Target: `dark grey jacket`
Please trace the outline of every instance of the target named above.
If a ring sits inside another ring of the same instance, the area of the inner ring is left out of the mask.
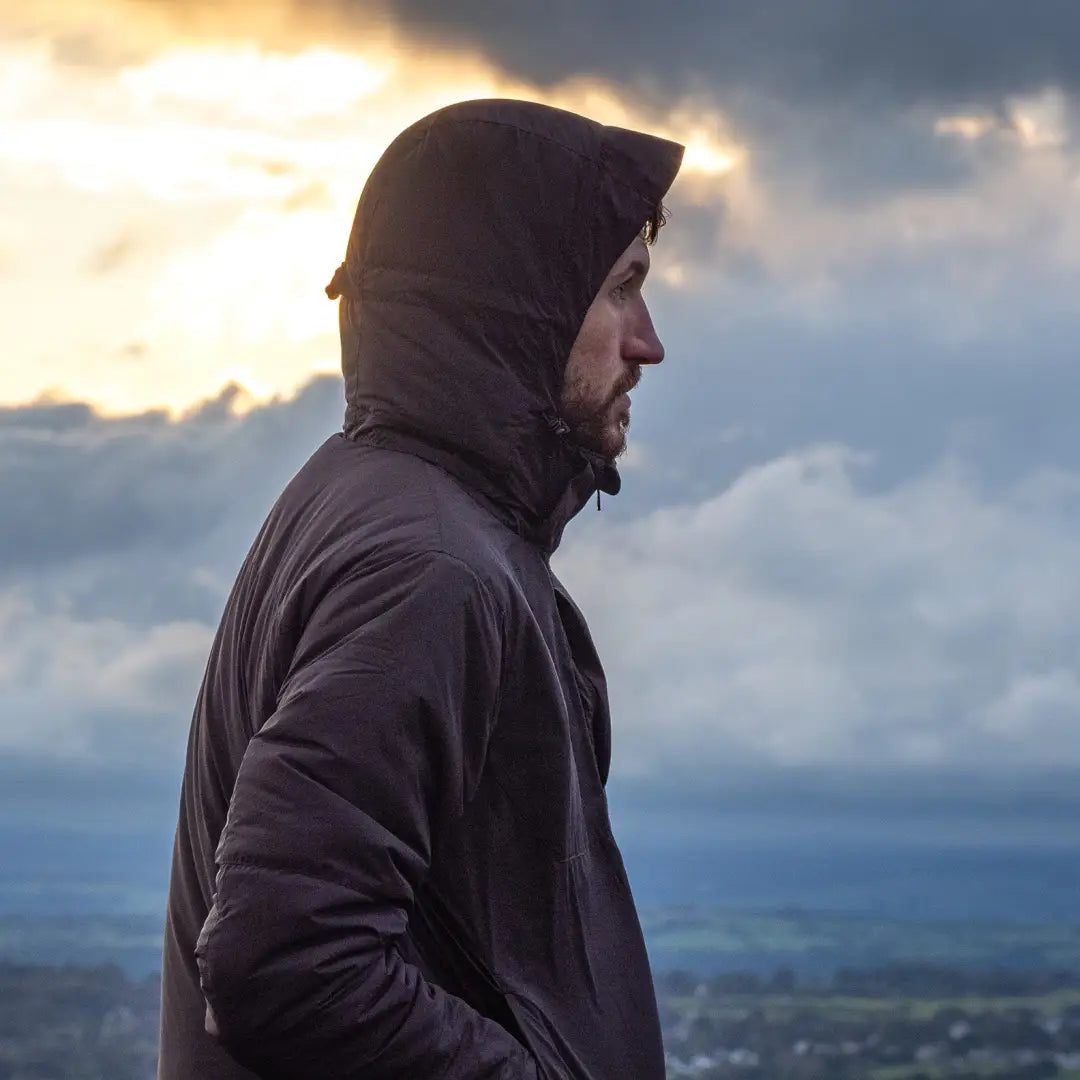
[[[676,175],[681,146],[528,103],[491,101],[452,105],[396,138],[364,187],[342,272],[337,273],[347,405],[345,432],[327,440],[286,488],[264,524],[229,596],[194,713],[176,839],[165,942],[160,1076],[165,1080],[234,1080],[251,1076],[327,1080],[662,1080],[664,1064],[649,964],[605,800],[611,732],[604,675],[583,618],[548,566],[565,524],[597,491],[618,492],[615,468],[574,445],[556,411],[565,360],[592,297]]]

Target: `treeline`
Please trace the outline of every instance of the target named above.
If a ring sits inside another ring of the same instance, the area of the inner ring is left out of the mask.
[[[995,1076],[995,1080],[1029,1080],[1080,1075],[1080,973],[1063,971],[980,970],[929,964],[890,964],[870,969],[841,968],[828,978],[803,977],[784,967],[764,976],[751,972],[720,972],[707,977],[679,970],[658,972],[656,981],[670,1077],[707,1080],[870,1080],[883,1068],[896,1080]],[[153,1080],[156,1066],[160,985],[157,976],[132,981],[119,967],[35,966],[0,962],[0,1080]]]
[[[156,1070],[160,984],[157,975],[140,981],[129,980],[118,966],[108,965],[91,968],[34,966],[0,962],[0,1080],[152,1080]]]
[[[940,965],[904,963],[869,969],[842,968],[828,978],[802,979],[786,968],[765,977],[745,972],[718,973],[708,978],[676,969],[656,976],[669,1077],[690,1080],[1005,1080],[1080,1080],[1080,977],[1077,973],[966,969]]]
[[[1016,997],[1039,996],[1056,991],[1080,987],[1080,973],[1067,970],[1032,971],[1009,968],[978,969],[926,963],[892,963],[872,968],[841,968],[825,977],[799,975],[790,968],[782,967],[767,975],[749,971],[718,972],[708,976],[677,969],[660,972],[654,978],[659,995],[683,996],[694,993],[706,993],[711,996],[765,996],[783,994],[851,996],[865,998],[901,998]]]

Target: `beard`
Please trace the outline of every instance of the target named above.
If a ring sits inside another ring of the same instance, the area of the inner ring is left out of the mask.
[[[614,461],[625,452],[630,421],[629,408],[622,400],[623,395],[634,389],[640,380],[640,369],[636,369],[598,401],[595,389],[579,385],[567,385],[563,397],[562,412],[574,438],[581,447]]]
[[[604,457],[615,460],[625,452],[630,421],[629,412],[618,399],[622,395],[616,395],[615,399],[610,401],[602,408],[575,421],[569,421],[572,434],[579,445]]]

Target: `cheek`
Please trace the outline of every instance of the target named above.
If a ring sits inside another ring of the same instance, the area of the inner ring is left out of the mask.
[[[583,387],[599,385],[603,382],[605,370],[609,364],[610,336],[605,327],[599,324],[598,319],[585,322],[576,340],[567,363],[565,377],[568,383]]]

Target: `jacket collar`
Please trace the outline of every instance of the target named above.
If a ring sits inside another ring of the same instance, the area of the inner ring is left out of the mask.
[[[345,433],[348,438],[362,444],[411,454],[440,468],[454,478],[482,505],[507,527],[538,547],[548,558],[558,548],[566,525],[598,492],[616,496],[621,486],[621,480],[615,464],[571,443],[567,432],[565,454],[567,461],[576,463],[558,500],[545,516],[537,517],[524,508],[507,499],[505,490],[492,483],[484,471],[472,466],[451,450],[433,444],[423,438],[384,426],[362,424]]]

